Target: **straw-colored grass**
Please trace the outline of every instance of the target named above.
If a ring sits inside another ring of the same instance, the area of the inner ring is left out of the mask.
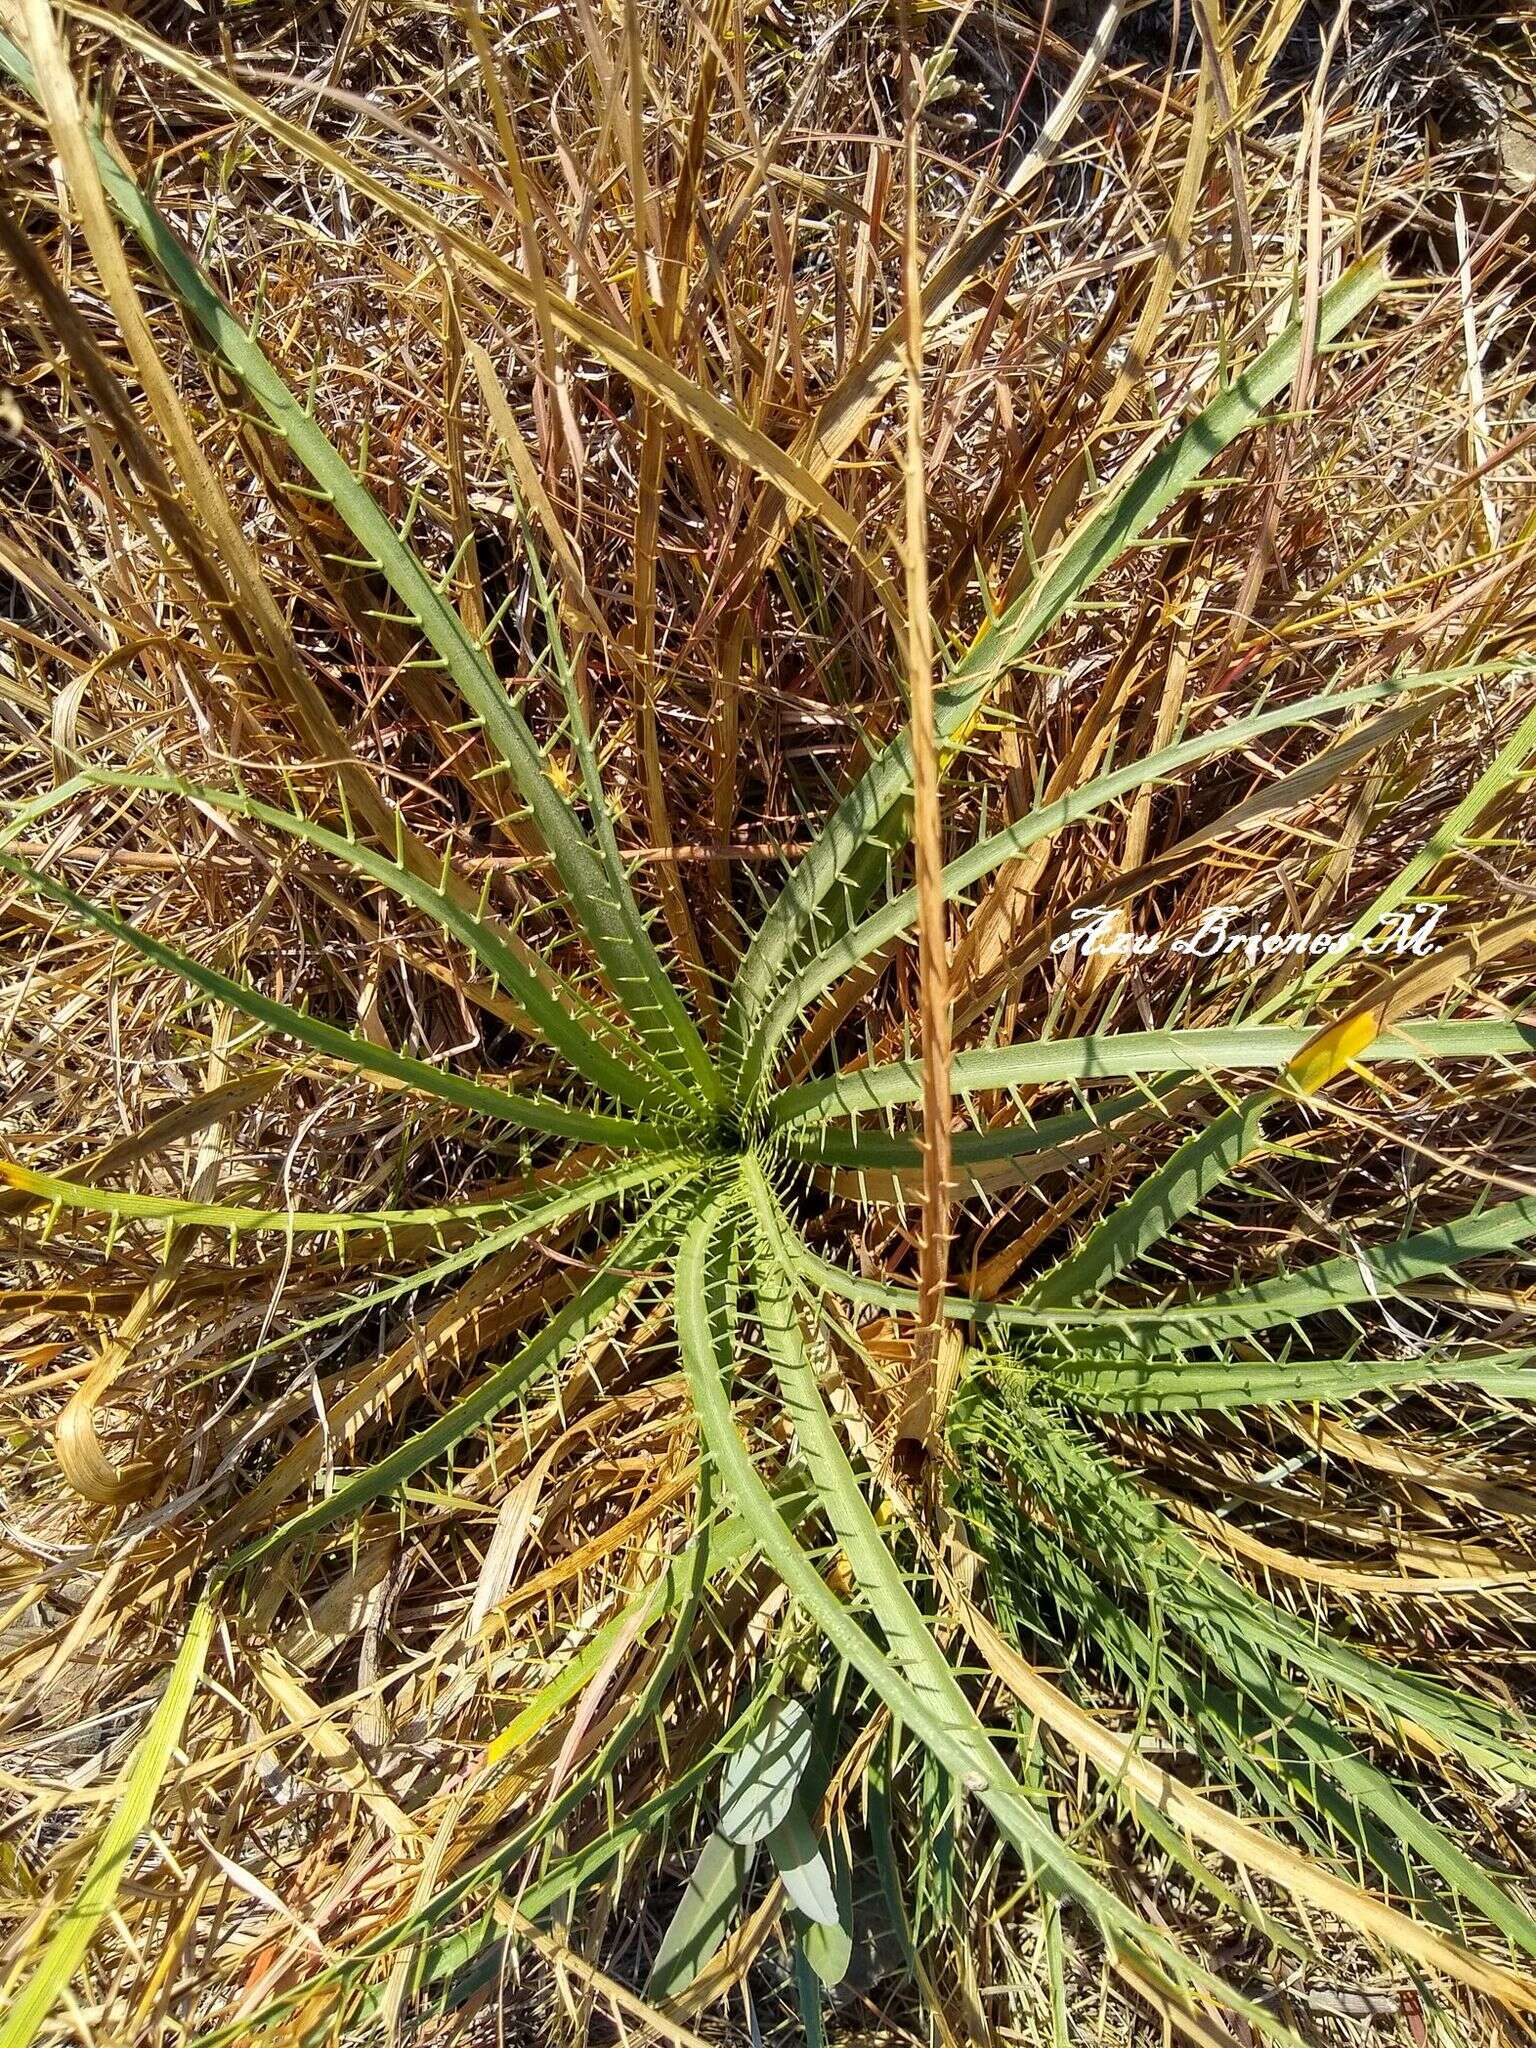
[[[1521,10],[1306,5],[662,10],[427,0],[219,10],[0,3],[0,872],[5,1474],[0,1612],[0,2043],[901,2041],[1519,2039],[1534,2013],[1531,1322],[1536,520],[1529,129],[1536,37]]]

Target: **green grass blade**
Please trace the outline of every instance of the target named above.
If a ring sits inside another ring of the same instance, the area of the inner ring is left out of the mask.
[[[984,707],[991,690],[1072,604],[1289,385],[1309,341],[1298,321],[1287,328],[1158,455],[1135,476],[1112,487],[1104,499],[1074,530],[1045,574],[983,628],[936,696],[936,729],[941,751],[952,750]],[[837,934],[817,931],[818,918],[850,860],[911,793],[913,766],[909,735],[889,744],[836,810],[788,879],[747,953],[730,1000],[723,1038],[725,1069],[743,1099],[753,1096],[767,1069],[760,1029],[762,1012],[808,941],[826,942]],[[1385,267],[1374,257],[1350,268],[1318,303],[1316,338],[1327,343],[1360,317],[1386,286]]]
[[[319,1020],[235,981],[151,937],[127,921],[11,855],[0,853],[0,869],[15,875],[38,894],[62,906],[217,1001],[341,1064],[406,1086],[474,1113],[530,1130],[623,1150],[667,1151],[676,1146],[676,1131],[630,1119],[576,1110],[559,1103],[465,1078],[376,1044],[364,1037]]]
[[[828,2048],[828,2039],[822,2009],[822,1984],[804,1940],[796,1938],[792,1951],[792,1975],[801,2024],[804,2048]]]
[[[127,1772],[120,1797],[77,1894],[67,1908],[35,1970],[0,2024],[0,2048],[28,2048],[64,1996],[103,1918],[110,1911],[136,1843],[149,1822],[153,1805],[176,1747],[202,1672],[216,1617],[207,1594],[196,1607],[162,1695]]]

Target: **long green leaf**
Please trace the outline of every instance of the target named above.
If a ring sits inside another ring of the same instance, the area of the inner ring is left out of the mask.
[[[1180,1340],[1186,1329],[1174,1313],[1144,1308],[1056,1309],[980,1298],[952,1289],[940,1303],[944,1318],[984,1329],[1037,1331],[1067,1329],[1113,1330],[1120,1341],[1150,1345],[1163,1338],[1163,1348]],[[806,1249],[800,1254],[799,1269],[807,1283],[855,1305],[906,1315],[916,1313],[918,1290],[900,1283],[880,1281],[850,1271]]]
[[[553,1198],[544,1190],[492,1202],[404,1210],[316,1212],[252,1207],[137,1194],[43,1174],[0,1160],[0,1180],[46,1203],[123,1221],[135,1220],[222,1231],[234,1234],[274,1232],[286,1235],[377,1233],[391,1252],[399,1237],[423,1231],[436,1238],[466,1230],[489,1231],[500,1250],[536,1230],[625,1191],[684,1172],[698,1163],[695,1154],[679,1152],[584,1178]],[[420,1274],[404,1283],[412,1289],[425,1283]]]
[[[198,1603],[162,1694],[125,1778],[120,1797],[74,1900],[70,1903],[32,1975],[0,2023],[0,2048],[28,2048],[67,1990],[103,1918],[110,1911],[137,1842],[149,1822],[153,1805],[177,1744],[202,1671],[216,1616],[207,1595]]]
[[[1349,933],[1350,941],[1357,942],[1401,906],[1424,879],[1451,857],[1474,826],[1519,778],[1536,746],[1536,709],[1532,710],[1459,802],[1361,914]],[[1303,979],[1309,982],[1322,968],[1318,967]]]
[[[1260,710],[1101,774],[1065,796],[1034,809],[1005,829],[977,841],[945,866],[942,877],[945,900],[957,901],[979,882],[1033,846],[1099,814],[1124,796],[1171,778],[1202,761],[1249,746],[1268,733],[1288,730],[1418,689],[1426,692],[1421,711],[1428,712],[1446,682],[1467,680],[1483,671],[1462,669],[1396,678],[1388,683],[1311,696],[1295,703]],[[787,982],[766,1010],[754,1042],[752,1073],[765,1075],[779,1043],[814,1002],[847,975],[914,930],[918,910],[915,888],[893,897],[816,951]],[[1399,731],[1405,715],[1398,711],[1379,725],[1375,720],[1329,748],[1324,757],[1340,771]],[[1263,797],[1282,802],[1290,777]]]
[[[1225,1182],[1260,1143],[1264,1118],[1284,1097],[1273,1089],[1257,1092],[1186,1139],[1166,1161],[1149,1173],[1089,1231],[1072,1253],[1025,1290],[1024,1300],[1034,1305],[1057,1306],[1092,1298],[1152,1247],[1166,1238],[1217,1186]]]
[[[782,1156],[802,1165],[882,1172],[914,1171],[922,1167],[921,1139],[903,1132],[844,1127],[808,1119],[773,1133],[773,1148]],[[956,1167],[1017,1160],[1091,1134],[1102,1127],[1091,1111],[1071,1112],[1034,1124],[1011,1124],[983,1130],[955,1132],[952,1142]]]
[[[490,920],[469,910],[459,897],[431,883],[365,841],[331,831],[299,813],[269,805],[241,791],[214,789],[162,775],[130,775],[101,771],[87,779],[103,786],[177,795],[216,812],[248,818],[324,852],[419,909],[468,948],[494,981],[506,990],[531,1023],[572,1068],[618,1102],[663,1121],[677,1110],[676,1097],[659,1098],[640,1073],[641,1049],[634,1047],[631,1065],[615,1055],[583,1021],[580,1001],[568,986],[552,987],[502,935]],[[617,1026],[590,1013],[608,1038],[623,1038]]]
[[[716,1952],[729,1926],[739,1914],[742,1896],[756,1851],[717,1830],[707,1838],[690,1873],[685,1890],[659,1946],[647,1982],[647,1997],[652,2000],[670,1999],[688,1987],[706,1961]]]
[[[936,696],[936,733],[941,749],[952,750],[983,708],[992,689],[1074,602],[1286,388],[1311,340],[1298,321],[1287,328],[1158,455],[1133,477],[1118,483],[1069,536],[1049,569],[1003,612],[987,622]],[[763,1011],[805,944],[816,941],[818,916],[850,860],[910,794],[914,767],[909,734],[890,744],[841,803],[786,882],[751,944],[733,989],[721,1045],[725,1070],[743,1100],[753,1096],[767,1068],[760,1026]],[[1378,258],[1352,266],[1318,301],[1316,339],[1327,342],[1360,317],[1385,287],[1387,273]],[[836,934],[821,932],[821,945]]]
[[[1207,1345],[1285,1325],[1297,1319],[1393,1296],[1477,1257],[1509,1251],[1536,1236],[1536,1198],[1525,1198],[1471,1213],[1434,1228],[1260,1282],[1156,1307],[1087,1306],[1059,1307],[982,1300],[957,1292],[947,1293],[941,1306],[945,1318],[985,1326],[1042,1330],[1072,1328],[1112,1333],[1116,1344],[1150,1350]],[[827,1291],[854,1302],[906,1314],[917,1313],[917,1289],[863,1278],[807,1251],[800,1262],[808,1278]]]
[[[18,877],[38,894],[62,906],[212,998],[346,1066],[394,1081],[473,1113],[540,1132],[624,1150],[668,1151],[678,1143],[676,1130],[629,1119],[576,1110],[541,1097],[518,1093],[451,1073],[310,1016],[238,982],[151,937],[136,926],[9,854],[0,853],[0,868]]]
[[[1315,1029],[1280,1026],[1238,1026],[1227,1028],[1132,1032],[976,1049],[956,1056],[950,1081],[956,1096],[1060,1083],[1227,1071],[1284,1069],[1316,1035]],[[1453,1059],[1516,1059],[1536,1054],[1536,1022],[1400,1022],[1355,1055],[1362,1063],[1429,1063]],[[855,1070],[779,1092],[770,1104],[770,1120],[778,1129],[827,1117],[856,1115],[921,1100],[923,1071],[919,1061],[904,1061]]]
[[[407,1271],[268,1336],[247,1351],[218,1362],[216,1373],[234,1372],[269,1359],[319,1333],[379,1311],[403,1297],[429,1290],[482,1264],[500,1252],[526,1240],[533,1231],[560,1220],[556,1214],[541,1212],[531,1220],[525,1212],[512,1224],[471,1238],[469,1242],[422,1266]],[[598,1199],[592,1192],[592,1176],[584,1176],[567,1214],[594,1208]],[[655,1162],[660,1177],[672,1170],[664,1157]],[[677,1165],[690,1164],[685,1155]],[[387,1239],[383,1248],[392,1257]]]
[[[765,1557],[824,1633],[830,1647],[868,1682],[896,1716],[923,1741],[938,1763],[978,1797],[1021,1856],[1032,1879],[1084,1906],[1112,1946],[1136,1953],[1147,1968],[1160,1956],[1175,1979],[1189,1973],[1183,1957],[1104,1888],[1037,1812],[986,1735],[903,1586],[813,1388],[791,1370],[788,1384],[803,1398],[791,1404],[798,1436],[821,1503],[892,1646],[892,1656],[883,1653],[825,1582],[786,1525],[735,1426],[729,1391],[735,1333],[732,1303],[741,1192],[728,1186],[701,1212],[685,1233],[678,1266],[678,1328],[684,1365],[699,1422],[727,1489],[755,1532]],[[778,1365],[777,1338],[782,1294],[769,1294],[763,1328]],[[746,1194],[761,1215],[761,1197],[749,1179]],[[757,1269],[761,1311],[767,1261]]]
[[[1400,1359],[1299,1359],[1274,1361],[1227,1357],[1214,1361],[1178,1357],[1101,1358],[1089,1353],[1040,1366],[1040,1373],[1053,1392],[1074,1405],[1117,1413],[1167,1414],[1200,1411],[1230,1413],[1254,1407],[1340,1403],[1367,1392],[1394,1391],[1418,1385],[1465,1385],[1499,1400],[1536,1402],[1536,1347],[1465,1356],[1455,1351]]]
[[[675,1206],[662,1201],[605,1254],[593,1278],[502,1366],[485,1377],[425,1428],[266,1535],[247,1545],[221,1570],[221,1578],[242,1571],[339,1520],[350,1519],[395,1490],[508,1407],[530,1385],[594,1335],[618,1302],[675,1243],[679,1222]]]
[[[1511,1251],[1536,1236],[1536,1197],[1528,1197],[1475,1211],[1444,1224],[1380,1245],[1362,1248],[1292,1274],[1174,1304],[1159,1313],[1184,1325],[1189,1342],[1197,1341],[1196,1332],[1219,1337],[1274,1328],[1297,1318],[1388,1297],[1456,1268],[1473,1258]]]
[[[612,895],[616,901],[628,901],[630,893],[593,738],[584,709],[575,671],[565,646],[560,609],[543,570],[527,509],[517,492],[515,476],[506,479],[516,505],[531,586],[545,626],[546,643],[565,705],[567,726],[592,824],[592,831]]]

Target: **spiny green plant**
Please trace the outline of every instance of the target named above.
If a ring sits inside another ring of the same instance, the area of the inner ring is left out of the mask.
[[[1135,1990],[1197,2032],[1224,2010],[1280,2036],[1277,2015],[1143,1909],[1087,1833],[1056,1826],[1046,1734],[1089,1763],[1145,1844],[1277,1950],[1310,1953],[1315,1912],[1410,1966],[1516,2009],[1536,2009],[1536,1917],[1414,1788],[1428,1778],[1494,1800],[1536,1786],[1536,1749],[1523,1716],[1310,1627],[1218,1565],[1093,1437],[1093,1417],[1205,1415],[1458,1380],[1509,1400],[1529,1398],[1533,1352],[1454,1343],[1407,1357],[1371,1348],[1378,1305],[1536,1236],[1536,1198],[1520,1196],[1292,1271],[1248,1273],[1220,1292],[1167,1290],[1154,1256],[1268,1146],[1267,1130],[1360,1063],[1512,1060],[1536,1043],[1528,1025],[1436,1021],[1415,1006],[1447,985],[1411,975],[1341,1018],[980,1046],[955,1056],[946,1079],[960,1103],[994,1105],[952,1139],[955,1180],[984,1197],[1152,1115],[1185,1116],[1191,1087],[1265,1072],[1005,1301],[947,1289],[934,1327],[915,1289],[854,1268],[849,1227],[924,1163],[924,1135],[895,1114],[924,1097],[925,1059],[830,1069],[784,1086],[783,1051],[821,1000],[915,934],[921,904],[905,861],[921,745],[952,765],[1005,677],[1236,440],[1284,399],[1303,360],[1354,331],[1385,286],[1379,261],[1359,262],[1263,349],[1148,463],[1108,488],[1029,583],[947,661],[927,736],[905,731],[874,754],[761,913],[705,1031],[621,857],[557,599],[527,524],[523,535],[561,720],[541,738],[434,576],[112,152],[92,134],[96,175],[263,432],[349,530],[359,555],[507,780],[566,936],[560,955],[506,927],[479,888],[425,859],[402,820],[359,819],[344,775],[324,811],[162,774],[79,773],[12,816],[9,845],[84,786],[190,804],[309,851],[332,882],[387,892],[440,930],[514,1008],[520,1047],[544,1049],[532,1086],[439,1065],[287,1004],[182,952],[9,850],[0,864],[24,888],[318,1062],[439,1103],[466,1139],[521,1147],[526,1188],[472,1205],[315,1211],[156,1197],[7,1165],[10,1185],[51,1214],[191,1234],[332,1238],[380,1264],[434,1254],[274,1341],[345,1324],[578,1220],[600,1240],[579,1282],[513,1355],[388,1451],[234,1553],[212,1560],[181,1656],[81,1888],[0,2024],[0,2048],[24,2048],[69,1987],[161,1789],[213,1635],[280,1555],[319,1557],[643,1302],[654,1325],[658,1273],[701,1440],[692,1541],[548,1680],[493,1743],[487,1771],[503,1771],[601,1674],[614,1651],[664,1627],[665,1647],[592,1754],[552,1782],[540,1809],[342,1958],[209,2042],[291,2013],[338,2030],[379,2011],[378,1963],[411,1944],[413,1993],[453,1997],[481,1979],[505,1927],[521,1938],[698,1808],[717,1812],[645,1993],[664,2016],[700,1978],[746,1907],[760,1843],[786,1891],[806,2038],[822,2039],[821,1990],[848,1966],[850,1852],[820,1819],[843,1730],[877,1724],[886,1746],[866,1756],[871,1829],[898,1926],[945,1910],[938,1866],[902,1868],[888,1779],[920,1750],[936,1841],[961,1823],[993,1830],[1042,1904],[1047,1966],[1059,1982],[1062,1909]],[[1473,672],[1450,670],[1270,702],[1106,771],[971,845],[942,870],[943,896],[959,901],[1036,843],[1270,735],[1329,734],[1324,760],[1353,760],[1464,690]],[[619,1782],[626,1753],[665,1708],[713,1586],[754,1558],[783,1581],[801,1624],[724,1740],[571,1846],[562,1831]],[[891,1462],[855,1396],[870,1309],[914,1332],[920,1372],[959,1371],[958,1393],[933,1401],[916,1471]],[[1219,1793],[1195,1792],[1083,1705],[1104,1685],[1198,1760]],[[1522,769],[1536,734],[1528,719],[1445,827],[1452,846]],[[1045,1083],[1128,1081],[1125,1094],[1037,1123],[1022,1094]],[[1362,916],[1361,929],[1402,902],[1443,849],[1425,848]],[[1319,1316],[1360,1327],[1347,1356],[1312,1355],[1307,1336]],[[500,1920],[466,1916],[544,1854]],[[1016,1702],[1017,1723],[990,1710],[967,1661]],[[21,49],[0,37],[0,62],[24,89],[34,82]],[[1318,983],[1314,974],[1282,992],[1293,1019]],[[578,771],[570,794],[552,765],[569,751]]]

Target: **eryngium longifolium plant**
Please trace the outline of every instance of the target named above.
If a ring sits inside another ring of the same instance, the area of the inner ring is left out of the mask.
[[[344,779],[323,811],[158,774],[81,773],[24,814],[28,827],[85,783],[188,803],[304,852],[332,884],[386,892],[458,947],[546,1056],[531,1086],[418,1058],[222,974],[9,851],[0,863],[32,893],[303,1055],[434,1103],[470,1143],[522,1149],[524,1189],[475,1205],[314,1212],[157,1198],[10,1168],[12,1184],[54,1210],[229,1238],[335,1236],[400,1269],[273,1346],[455,1278],[578,1220],[601,1244],[533,1333],[416,1431],[208,1569],[184,1650],[71,1910],[0,2028],[4,2048],[29,2040],[82,1958],[163,1782],[215,1628],[279,1562],[345,1549],[355,1525],[630,1318],[671,1332],[701,1443],[691,1538],[644,1594],[571,1655],[496,1740],[485,1768],[501,1772],[595,1676],[616,1640],[660,1642],[642,1686],[535,1810],[355,1949],[274,2000],[262,2021],[301,2009],[366,2020],[398,1952],[414,1952],[413,1994],[451,2004],[486,1979],[506,1930],[482,1908],[515,1878],[518,1924],[537,1929],[680,1825],[700,1830],[692,1878],[643,1991],[663,2008],[700,1978],[771,1869],[780,1878],[807,2029],[850,1958],[850,1839],[820,1818],[832,1766],[877,1721],[863,1807],[891,1918],[914,1941],[943,1909],[941,1874],[899,1851],[890,1790],[902,1779],[936,1839],[963,1829],[1012,1859],[1052,1944],[1067,1923],[1133,1986],[1196,2029],[1217,2009],[1283,2033],[1273,2007],[1221,1978],[1050,1800],[1060,1757],[1084,1758],[1142,1846],[1284,1953],[1331,1921],[1417,1973],[1530,2007],[1536,1923],[1513,1885],[1464,1850],[1426,1774],[1492,1803],[1528,1795],[1536,1762],[1524,1719],[1305,1622],[1221,1565],[1095,1435],[1101,1418],[1206,1415],[1458,1379],[1510,1397],[1527,1393],[1530,1354],[1466,1346],[1320,1356],[1310,1334],[1536,1235],[1536,1199],[1488,1200],[1455,1220],[1293,1269],[1247,1271],[1221,1292],[1178,1292],[1146,1263],[1265,1146],[1266,1123],[1355,1061],[1501,1059],[1530,1049],[1519,1026],[1350,1019],[1004,1044],[960,1052],[950,1074],[956,1101],[1019,1102],[954,1135],[959,1196],[1027,1185],[1042,1156],[1107,1143],[1181,1084],[1210,1084],[1227,1103],[1057,1257],[999,1299],[950,1290],[918,1353],[949,1358],[955,1385],[916,1473],[896,1469],[862,1423],[848,1372],[871,1314],[913,1332],[919,1296],[853,1258],[862,1218],[920,1165],[921,1059],[780,1077],[814,1008],[914,934],[918,904],[904,855],[915,769],[910,731],[876,751],[742,940],[708,1034],[622,859],[554,594],[531,527],[522,529],[544,674],[564,713],[541,740],[445,591],[112,152],[95,144],[102,186],[263,436],[335,515],[510,788],[584,978],[502,924],[477,886],[354,816]],[[937,692],[935,746],[945,764],[965,750],[1001,683],[1238,438],[1284,401],[1305,350],[1352,334],[1384,287],[1381,265],[1363,260],[1321,295],[1313,337],[1287,324],[1149,461],[1103,493],[1032,580],[951,656]],[[1105,771],[965,847],[942,877],[958,901],[1039,842],[1194,768],[1280,735],[1331,745],[1406,701],[1462,687],[1451,672],[1271,701]],[[602,1795],[667,1702],[716,1585],[752,1565],[782,1581],[796,1625],[725,1738],[634,1807]],[[1040,1123],[1021,1091],[1110,1080],[1124,1092]],[[1137,1732],[1148,1725],[1195,1762],[1206,1792],[1149,1760]],[[1084,1705],[1109,1688],[1131,1711],[1118,1727]],[[2,41],[0,59],[25,88],[26,60]]]

